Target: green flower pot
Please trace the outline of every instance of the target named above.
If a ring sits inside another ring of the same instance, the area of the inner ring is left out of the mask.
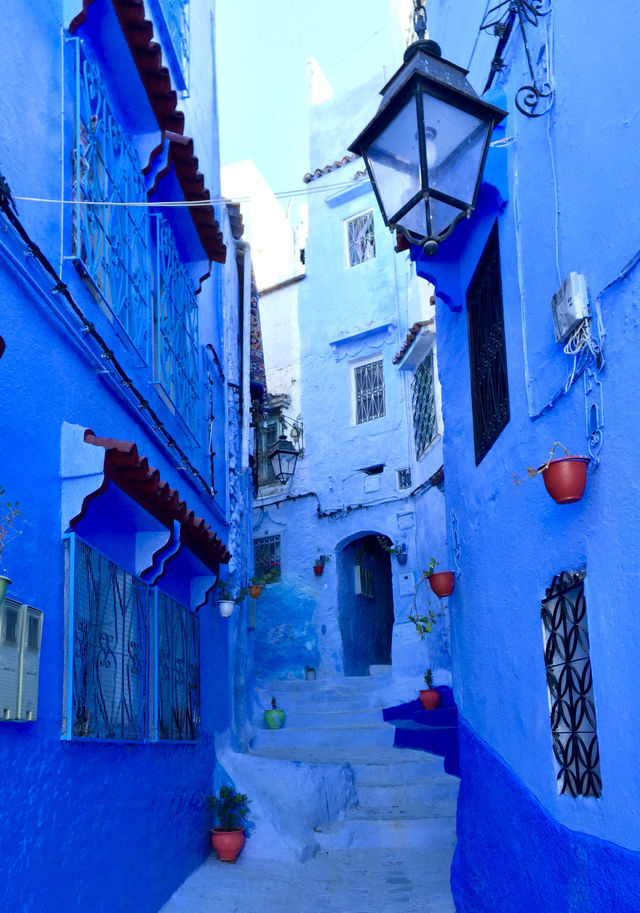
[[[264,719],[266,726],[270,729],[275,730],[280,728],[283,726],[285,719],[285,711],[281,709],[277,708],[275,698],[271,700],[272,708],[264,712]]]

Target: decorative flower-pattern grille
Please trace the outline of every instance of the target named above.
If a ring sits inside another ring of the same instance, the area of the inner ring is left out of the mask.
[[[467,307],[475,460],[479,464],[509,421],[510,416],[503,309],[497,222],[493,228],[467,293]]]
[[[74,39],[76,54],[76,103],[74,161],[74,257],[80,262],[145,361],[149,360],[150,286],[149,216],[145,206],[102,205],[106,203],[146,203],[146,195],[138,157],[135,149],[120,127],[111,107],[103,78],[96,64],[88,55],[79,39]]]
[[[148,672],[147,663],[149,634],[147,586],[121,569],[97,552],[78,540],[76,544],[73,627],[73,670],[72,735],[85,738],[141,740],[145,739],[148,716]]]
[[[198,308],[190,277],[178,256],[173,234],[167,221],[159,216],[154,216],[158,259],[156,301],[154,317],[154,377],[192,432],[197,433],[199,412],[198,319]]]
[[[542,617],[545,641],[545,660],[550,701],[550,714],[554,753],[559,766],[558,778],[561,794],[597,797],[601,795],[601,782],[595,708],[593,698],[588,632],[583,581],[584,574],[565,572],[555,577],[542,602]]]
[[[420,459],[424,454],[435,437],[437,432],[437,426],[434,383],[434,365],[433,356],[431,352],[420,364],[416,370],[412,385],[412,397],[414,436],[416,449],[416,458]]]
[[[158,618],[158,738],[173,740],[197,740],[200,734],[200,668],[199,619],[174,600],[158,591],[157,606]]]
[[[276,572],[274,582],[281,579],[281,538],[278,534],[274,536],[267,536],[258,538],[254,540],[254,576],[261,577],[271,572]]]
[[[349,268],[367,260],[375,258],[375,242],[373,212],[372,210],[347,220],[346,224],[348,257]]]
[[[377,360],[372,362],[354,367],[355,398],[356,410],[356,425],[380,418],[385,416],[385,394],[383,368],[383,360]]]

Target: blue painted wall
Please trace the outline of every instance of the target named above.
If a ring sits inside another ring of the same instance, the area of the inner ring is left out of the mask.
[[[589,23],[603,18],[595,2],[576,8],[558,4],[526,33],[540,77],[548,60],[556,97],[549,114],[530,120],[515,109],[516,91],[528,80],[522,35],[516,26],[505,53],[505,68],[493,82],[510,114],[494,138],[505,142],[492,149],[478,209],[470,221],[461,223],[432,260],[418,255],[418,271],[436,284],[439,366],[443,395],[446,506],[459,520],[461,573],[450,602],[454,696],[467,725],[461,763],[460,842],[454,874],[461,911],[511,911],[526,893],[534,909],[637,909],[640,851],[636,760],[640,746],[629,710],[638,700],[636,637],[636,556],[640,539],[636,505],[638,494],[637,420],[638,272],[636,268],[640,217],[632,202],[640,175],[636,150],[640,136],[635,95],[625,76],[626,62],[634,56],[640,14],[628,3],[622,16],[602,21],[601,46],[615,48],[600,68],[587,65],[592,51]],[[586,567],[585,589],[603,790],[599,799],[559,795],[549,719],[540,604],[555,574]],[[587,450],[585,393],[581,379],[545,410],[570,375],[572,362],[554,340],[550,300],[570,270],[585,274],[593,310],[599,303],[606,332],[606,365],[601,375],[605,422],[600,466],[590,473],[584,498],[564,507],[550,500],[539,477],[514,485],[512,476],[525,477],[527,467],[541,465],[558,439],[576,454]],[[493,223],[498,219],[511,420],[478,467],[474,458],[465,293]],[[478,32],[485,7],[469,2],[462,17],[459,4],[444,1],[430,5],[430,30],[449,59],[470,67],[475,88],[482,92],[497,39]],[[516,870],[536,876],[530,893]]]
[[[194,744],[134,744],[71,742],[61,740],[65,659],[65,581],[62,533],[61,431],[64,422],[95,430],[96,434],[132,441],[196,514],[205,519],[224,542],[229,541],[229,517],[236,517],[248,497],[246,480],[238,482],[228,502],[224,391],[219,375],[213,378],[221,410],[214,428],[217,495],[213,500],[192,475],[179,469],[175,453],[126,399],[122,385],[105,374],[71,309],[52,291],[54,282],[26,251],[24,244],[0,216],[0,334],[7,345],[0,366],[3,437],[0,482],[10,500],[19,502],[24,530],[8,544],[0,561],[13,581],[8,595],[44,610],[38,720],[32,723],[0,723],[0,760],[4,784],[0,816],[0,854],[4,860],[0,907],[27,913],[72,911],[155,911],[207,853],[209,819],[203,798],[211,789],[215,761],[214,734],[233,727],[233,649],[237,619],[223,620],[211,600],[201,611],[202,740]],[[1,47],[6,71],[0,109],[4,122],[15,126],[0,138],[0,169],[16,196],[71,199],[74,86],[65,26],[84,4],[78,3],[14,4],[7,12]],[[81,310],[102,334],[197,469],[207,478],[209,467],[204,406],[199,439],[194,442],[149,385],[149,371],[123,342],[67,258],[71,255],[71,207],[17,201],[21,223],[66,282]],[[210,52],[213,25],[207,3],[193,0],[192,21],[207,24],[192,31],[192,95],[182,103],[210,189],[217,194],[217,140]],[[127,130],[137,129],[139,150],[160,137],[122,36],[108,41],[95,22],[106,22],[109,4],[95,0],[79,33],[100,53],[100,34],[105,40],[105,65]],[[238,380],[237,344],[223,352],[223,315],[233,341],[236,336],[238,281],[228,220],[223,210],[217,214],[230,252],[227,266],[216,265],[200,296],[202,366],[207,342],[215,346],[231,380]],[[132,571],[133,553],[110,534],[100,546]],[[180,234],[179,242],[189,254],[194,273],[204,274],[208,267],[202,248]],[[234,567],[246,568],[250,537],[244,526],[235,538]],[[104,517],[105,528],[132,531],[126,512]],[[184,580],[174,583],[188,599]]]

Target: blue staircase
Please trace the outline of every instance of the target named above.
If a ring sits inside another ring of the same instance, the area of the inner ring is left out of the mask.
[[[419,749],[444,757],[444,771],[459,777],[458,713],[451,687],[441,686],[437,688],[440,695],[440,705],[434,710],[424,710],[419,699],[383,709],[383,720],[395,726],[394,746]]]

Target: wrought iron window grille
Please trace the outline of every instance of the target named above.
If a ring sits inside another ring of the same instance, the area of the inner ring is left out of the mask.
[[[434,372],[434,360],[432,352],[417,367],[411,386],[412,392],[412,401],[414,436],[416,451],[416,459],[420,459],[427,451],[437,434],[437,421],[435,397]]]
[[[563,572],[555,577],[546,592],[541,611],[545,645],[545,662],[550,703],[550,716],[554,754],[559,767],[558,780],[560,794],[600,798],[602,787],[589,649],[589,640],[584,593],[584,572]]]
[[[554,92],[549,80],[545,78],[539,82],[537,78],[527,35],[527,27],[537,27],[541,17],[548,15],[552,7],[551,0],[502,0],[487,10],[480,27],[481,31],[490,31],[498,38],[498,42],[485,89],[490,88],[495,74],[504,67],[504,52],[516,22],[522,34],[531,83],[520,87],[516,94],[515,103],[518,110],[528,117],[532,118],[541,116],[547,113],[553,104]]]
[[[404,468],[397,471],[397,485],[399,490],[409,490],[412,486],[412,474],[410,468]]]
[[[273,574],[274,577],[273,582],[278,582],[281,578],[281,539],[280,535],[274,535],[261,537],[254,539],[254,575],[260,579],[268,574]]]
[[[130,574],[71,533],[66,539],[68,623],[66,706],[66,739],[87,739],[101,741],[153,742],[159,740],[194,741],[200,738],[200,661],[198,616],[142,580]]]
[[[509,396],[504,326],[498,227],[495,222],[467,292],[467,311],[475,459],[478,466],[510,420]]]
[[[384,417],[386,412],[383,362],[381,358],[361,365],[357,365],[353,367],[355,406],[355,415],[356,425]]]
[[[345,224],[347,252],[347,264],[349,268],[376,257],[375,244],[373,209],[366,212],[346,220]]]

